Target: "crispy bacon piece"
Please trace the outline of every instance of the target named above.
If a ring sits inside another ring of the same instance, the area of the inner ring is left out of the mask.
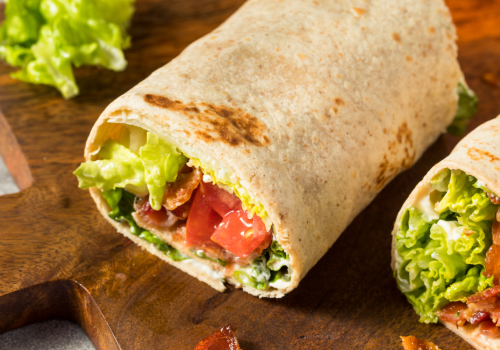
[[[461,302],[451,302],[437,312],[438,317],[443,321],[450,323],[457,324],[461,321],[466,321],[467,319],[465,311],[468,310],[467,305]]]
[[[159,228],[169,228],[177,222],[178,218],[170,212],[163,207],[158,211],[154,210],[151,206],[149,202],[149,196],[146,196],[135,203],[134,206],[136,213],[140,218],[140,221],[144,223],[143,225],[148,226]]]
[[[495,194],[487,192],[485,192],[489,198],[490,200],[493,204],[500,205],[500,198],[495,195]]]
[[[500,280],[500,222],[494,220],[492,227],[493,244],[488,250],[486,255],[485,264],[485,272],[484,274],[488,277],[494,276],[494,283],[498,284]],[[497,213],[497,217],[499,216],[500,208]]]
[[[185,203],[175,209],[171,211],[178,219],[183,220],[187,219],[188,214],[189,214],[193,201],[194,193],[193,193],[192,197]]]
[[[491,338],[496,338],[500,336],[500,329],[491,320],[487,320],[480,323],[479,328],[480,332],[485,335]]]
[[[237,340],[232,329],[231,325],[228,324],[214,332],[211,335],[204,339],[196,346],[194,350],[241,350]]]
[[[405,337],[401,336],[400,338],[402,339],[404,349],[407,350],[440,350],[438,346],[437,346],[431,342],[424,341],[417,338],[413,336],[409,336]]]
[[[484,301],[486,301],[491,298],[496,297],[500,292],[500,286],[496,286],[489,288],[481,292],[479,292],[467,298],[467,303],[469,304],[476,303]],[[494,301],[493,299],[489,302]]]
[[[489,314],[489,313],[482,311],[480,311],[473,313],[472,316],[471,316],[468,321],[472,324],[477,324],[483,321],[490,319]]]
[[[167,183],[166,189],[163,202],[163,206],[167,209],[172,211],[179,207],[190,200],[192,196],[193,191],[197,188],[200,183],[202,179],[202,173],[200,169],[195,169],[188,173],[184,173],[184,167],[179,174],[177,180],[172,183]]]

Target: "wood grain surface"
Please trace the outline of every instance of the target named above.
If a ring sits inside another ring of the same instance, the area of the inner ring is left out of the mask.
[[[397,177],[349,227],[332,248],[309,273],[297,289],[281,300],[258,299],[231,287],[224,293],[220,293],[143,251],[119,234],[100,216],[87,192],[77,189],[77,180],[71,173],[83,159],[84,143],[93,124],[103,109],[113,100],[180,53],[192,41],[214,29],[242,4],[244,0],[139,0],[132,27],[133,47],[125,53],[130,65],[124,73],[116,73],[96,68],[82,68],[75,72],[82,94],[67,102],[52,88],[25,84],[11,79],[8,75],[13,69],[0,62],[0,152],[22,192],[0,197],[0,333],[35,322],[55,318],[63,318],[79,322],[98,349],[193,349],[197,342],[221,326],[232,323],[243,350],[264,349],[402,349],[399,335],[412,335],[435,342],[443,349],[472,349],[469,345],[440,325],[423,325],[396,286],[390,267],[391,228],[399,208],[410,192],[431,166],[448,154],[460,139],[447,135],[441,137],[412,169]],[[500,113],[500,91],[480,80],[484,73],[500,73],[500,2],[492,0],[447,0],[458,27],[460,60],[468,81],[480,98],[479,113],[469,126],[468,131]]]

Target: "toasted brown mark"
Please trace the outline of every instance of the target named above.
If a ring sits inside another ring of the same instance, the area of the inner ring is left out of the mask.
[[[344,106],[345,104],[344,100],[342,100],[342,99],[338,97],[334,99],[335,104],[339,106]]]
[[[470,158],[476,161],[482,160],[486,158],[489,158],[489,162],[498,161],[500,161],[500,158],[497,157],[491,153],[487,151],[473,147],[469,149],[468,149],[467,153]]]
[[[354,12],[359,16],[363,15],[366,11],[365,9],[361,8],[353,7]]]
[[[194,104],[186,105],[179,101],[173,101],[167,98],[167,97],[149,94],[146,94],[144,97],[145,102],[156,106],[162,108],[178,111],[183,112],[181,111],[188,112],[199,113],[199,110]]]
[[[376,188],[381,189],[382,187],[402,170],[407,169],[413,164],[416,155],[413,142],[411,129],[408,126],[406,122],[403,122],[398,128],[395,134],[395,140],[389,143],[389,155],[385,154],[383,157],[383,161],[379,164],[379,170],[376,179]],[[395,162],[389,162],[389,157],[396,158],[399,151],[403,146],[404,154],[403,159]]]
[[[395,33],[393,33],[392,36],[393,40],[394,40],[399,43],[401,43],[401,39],[399,34]]]
[[[239,108],[233,108],[221,105],[218,106],[210,103],[202,103],[194,104],[193,102],[186,104],[180,101],[173,101],[166,97],[149,94],[144,95],[144,101],[155,106],[167,109],[181,113],[191,118],[195,118],[200,122],[195,125],[196,129],[194,132],[198,138],[208,143],[219,141],[234,146],[238,146],[242,144],[251,144],[257,146],[265,146],[269,144],[270,140],[268,136],[263,134],[267,127],[255,117]]]

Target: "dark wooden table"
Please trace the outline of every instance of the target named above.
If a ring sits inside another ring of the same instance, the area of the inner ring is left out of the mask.
[[[133,47],[125,53],[130,64],[124,73],[116,73],[96,68],[79,68],[76,74],[82,93],[76,98],[65,102],[53,88],[24,84],[9,77],[12,68],[0,62],[0,152],[22,192],[0,197],[0,333],[32,323],[53,318],[71,319],[82,325],[97,349],[192,349],[198,341],[220,326],[230,323],[235,327],[244,350],[261,349],[401,349],[399,335],[412,335],[436,342],[442,349],[467,349],[471,347],[440,325],[423,325],[396,287],[390,267],[390,234],[394,218],[406,197],[431,166],[446,156],[460,139],[447,135],[441,137],[414,167],[394,180],[354,222],[300,284],[299,288],[280,300],[259,299],[230,287],[226,293],[220,293],[143,251],[119,234],[100,217],[88,193],[77,189],[77,181],[71,173],[83,159],[83,147],[89,131],[103,109],[113,100],[180,53],[185,46],[216,27],[242,4],[244,0],[139,0],[132,27]],[[459,34],[459,57],[469,83],[481,99],[479,112],[467,131],[500,113],[500,91],[482,81],[483,73],[500,73],[500,2],[492,0],[448,0]]]

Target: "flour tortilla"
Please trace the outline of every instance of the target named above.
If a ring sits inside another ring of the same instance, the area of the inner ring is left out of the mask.
[[[442,0],[338,0],[250,0],[216,30],[190,45],[182,54],[112,103],[97,121],[88,139],[85,155],[87,160],[93,159],[106,139],[120,134],[121,124],[134,125],[155,133],[176,146],[190,158],[195,158],[237,181],[263,205],[276,228],[278,241],[290,255],[293,274],[291,283],[285,288],[261,291],[241,285],[230,276],[227,281],[256,296],[279,297],[294,289],[305,275],[327,251],[353,219],[381,190],[395,176],[412,165],[453,120],[457,107],[457,87],[462,75],[457,59],[456,35],[449,11]],[[103,215],[107,216],[108,207],[100,194],[93,190],[93,196]],[[123,233],[151,252],[122,225],[111,221]],[[201,279],[199,269],[189,266],[183,270]],[[205,278],[205,282],[222,291],[220,282]],[[215,265],[200,259],[201,263],[216,269]],[[174,263],[160,254],[165,261]]]
[[[443,169],[452,169],[461,170],[467,174],[473,176],[484,183],[487,188],[498,195],[500,191],[500,116],[492,120],[481,125],[463,139],[457,145],[449,156],[434,166],[417,186],[403,205],[401,210],[398,215],[393,231],[392,254],[392,269],[395,270],[396,236],[402,217],[406,208],[412,205],[429,187],[430,180]],[[457,327],[453,324],[445,322],[441,322],[448,328],[460,336],[465,340],[478,349],[500,349],[500,339],[492,339],[478,333],[478,326]]]

